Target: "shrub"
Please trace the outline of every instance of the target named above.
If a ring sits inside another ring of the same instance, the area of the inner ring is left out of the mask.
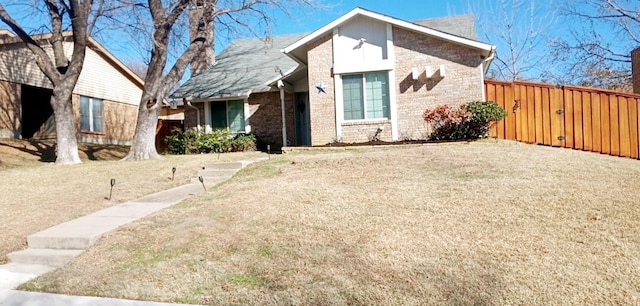
[[[194,129],[190,129],[184,132],[178,130],[174,130],[174,134],[166,137],[165,141],[168,145],[168,149],[171,154],[194,154],[201,153],[243,151],[255,149],[255,137],[250,134],[239,134],[234,136],[226,129],[219,129],[215,130],[210,133],[204,133]]]
[[[427,109],[423,115],[424,120],[432,125],[432,132],[429,136],[429,139],[436,140],[446,140],[475,139],[487,136],[488,130],[491,124],[506,117],[506,111],[493,102],[489,101],[485,102],[479,101],[475,101],[463,105],[458,108],[454,108],[448,105],[441,105],[432,110]]]

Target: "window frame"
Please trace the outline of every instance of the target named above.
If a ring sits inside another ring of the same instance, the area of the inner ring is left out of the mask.
[[[382,120],[389,120],[391,116],[390,113],[391,103],[389,78],[389,71],[384,70],[382,71],[372,71],[353,73],[349,73],[341,74],[342,90],[342,108],[343,120],[346,122],[369,121]],[[369,117],[369,104],[374,102],[372,101],[367,101],[368,97],[368,91],[373,89],[369,89],[367,86],[367,76],[375,74],[382,74],[386,76],[386,90],[383,90],[382,96],[386,93],[381,109],[373,111],[376,112],[381,111],[383,115],[382,117]],[[347,100],[347,95],[345,91],[345,76],[349,79],[354,79],[354,76],[358,76],[361,81],[359,82],[360,86],[360,112],[363,118],[347,119],[347,113],[353,114],[354,111],[347,112],[346,106],[348,100],[352,106],[353,104],[352,99]]]
[[[214,108],[213,104],[224,104],[225,124],[225,128],[233,134],[237,134],[246,133],[247,128],[246,127],[246,115],[244,110],[246,101],[242,99],[236,99],[234,100],[212,101],[211,100],[209,109],[211,121],[210,123],[212,131],[216,129],[219,129],[223,127],[214,127],[214,120],[217,116],[214,116]],[[241,106],[239,113],[242,114],[241,123],[242,121],[242,126],[240,130],[236,131],[231,129],[230,115],[229,110],[230,110],[229,106],[230,102],[234,102],[240,104]]]
[[[80,95],[80,104],[79,108],[80,118],[79,127],[81,132],[94,133],[104,133],[104,100],[98,98]],[[86,109],[87,114],[83,114],[83,100],[87,101],[88,109]],[[88,118],[88,130],[83,125],[83,117]],[[96,102],[99,104],[99,114],[95,107]],[[99,127],[96,122],[99,117]]]

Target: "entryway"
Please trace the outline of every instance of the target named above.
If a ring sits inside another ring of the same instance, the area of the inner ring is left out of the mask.
[[[294,93],[294,109],[295,113],[294,117],[295,123],[295,137],[297,146],[306,146],[311,145],[310,125],[309,100],[309,92],[303,92],[301,93]]]

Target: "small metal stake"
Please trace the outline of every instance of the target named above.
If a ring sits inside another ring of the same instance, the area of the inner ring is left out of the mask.
[[[172,170],[172,179],[171,179],[173,182],[175,174],[176,170],[176,167],[173,167]]]
[[[198,179],[201,183],[205,191],[207,191],[206,186],[204,184],[204,178],[201,176],[199,176]]]
[[[108,199],[109,201],[111,200],[113,188],[116,182],[115,178],[112,178],[110,181],[110,187],[111,185],[109,197]]]
[[[268,146],[267,144],[267,151],[269,160],[270,158],[270,149],[271,149],[269,144]]]

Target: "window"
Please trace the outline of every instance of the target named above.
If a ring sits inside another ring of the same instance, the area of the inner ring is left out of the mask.
[[[343,88],[344,120],[372,119],[389,118],[389,97],[388,72],[370,72],[372,73],[342,75]]]
[[[228,128],[232,133],[245,133],[244,100],[231,100],[231,101],[217,102],[211,102],[211,123],[212,129]]]
[[[98,132],[103,132],[103,100],[84,96],[80,96],[80,127],[81,131]]]

